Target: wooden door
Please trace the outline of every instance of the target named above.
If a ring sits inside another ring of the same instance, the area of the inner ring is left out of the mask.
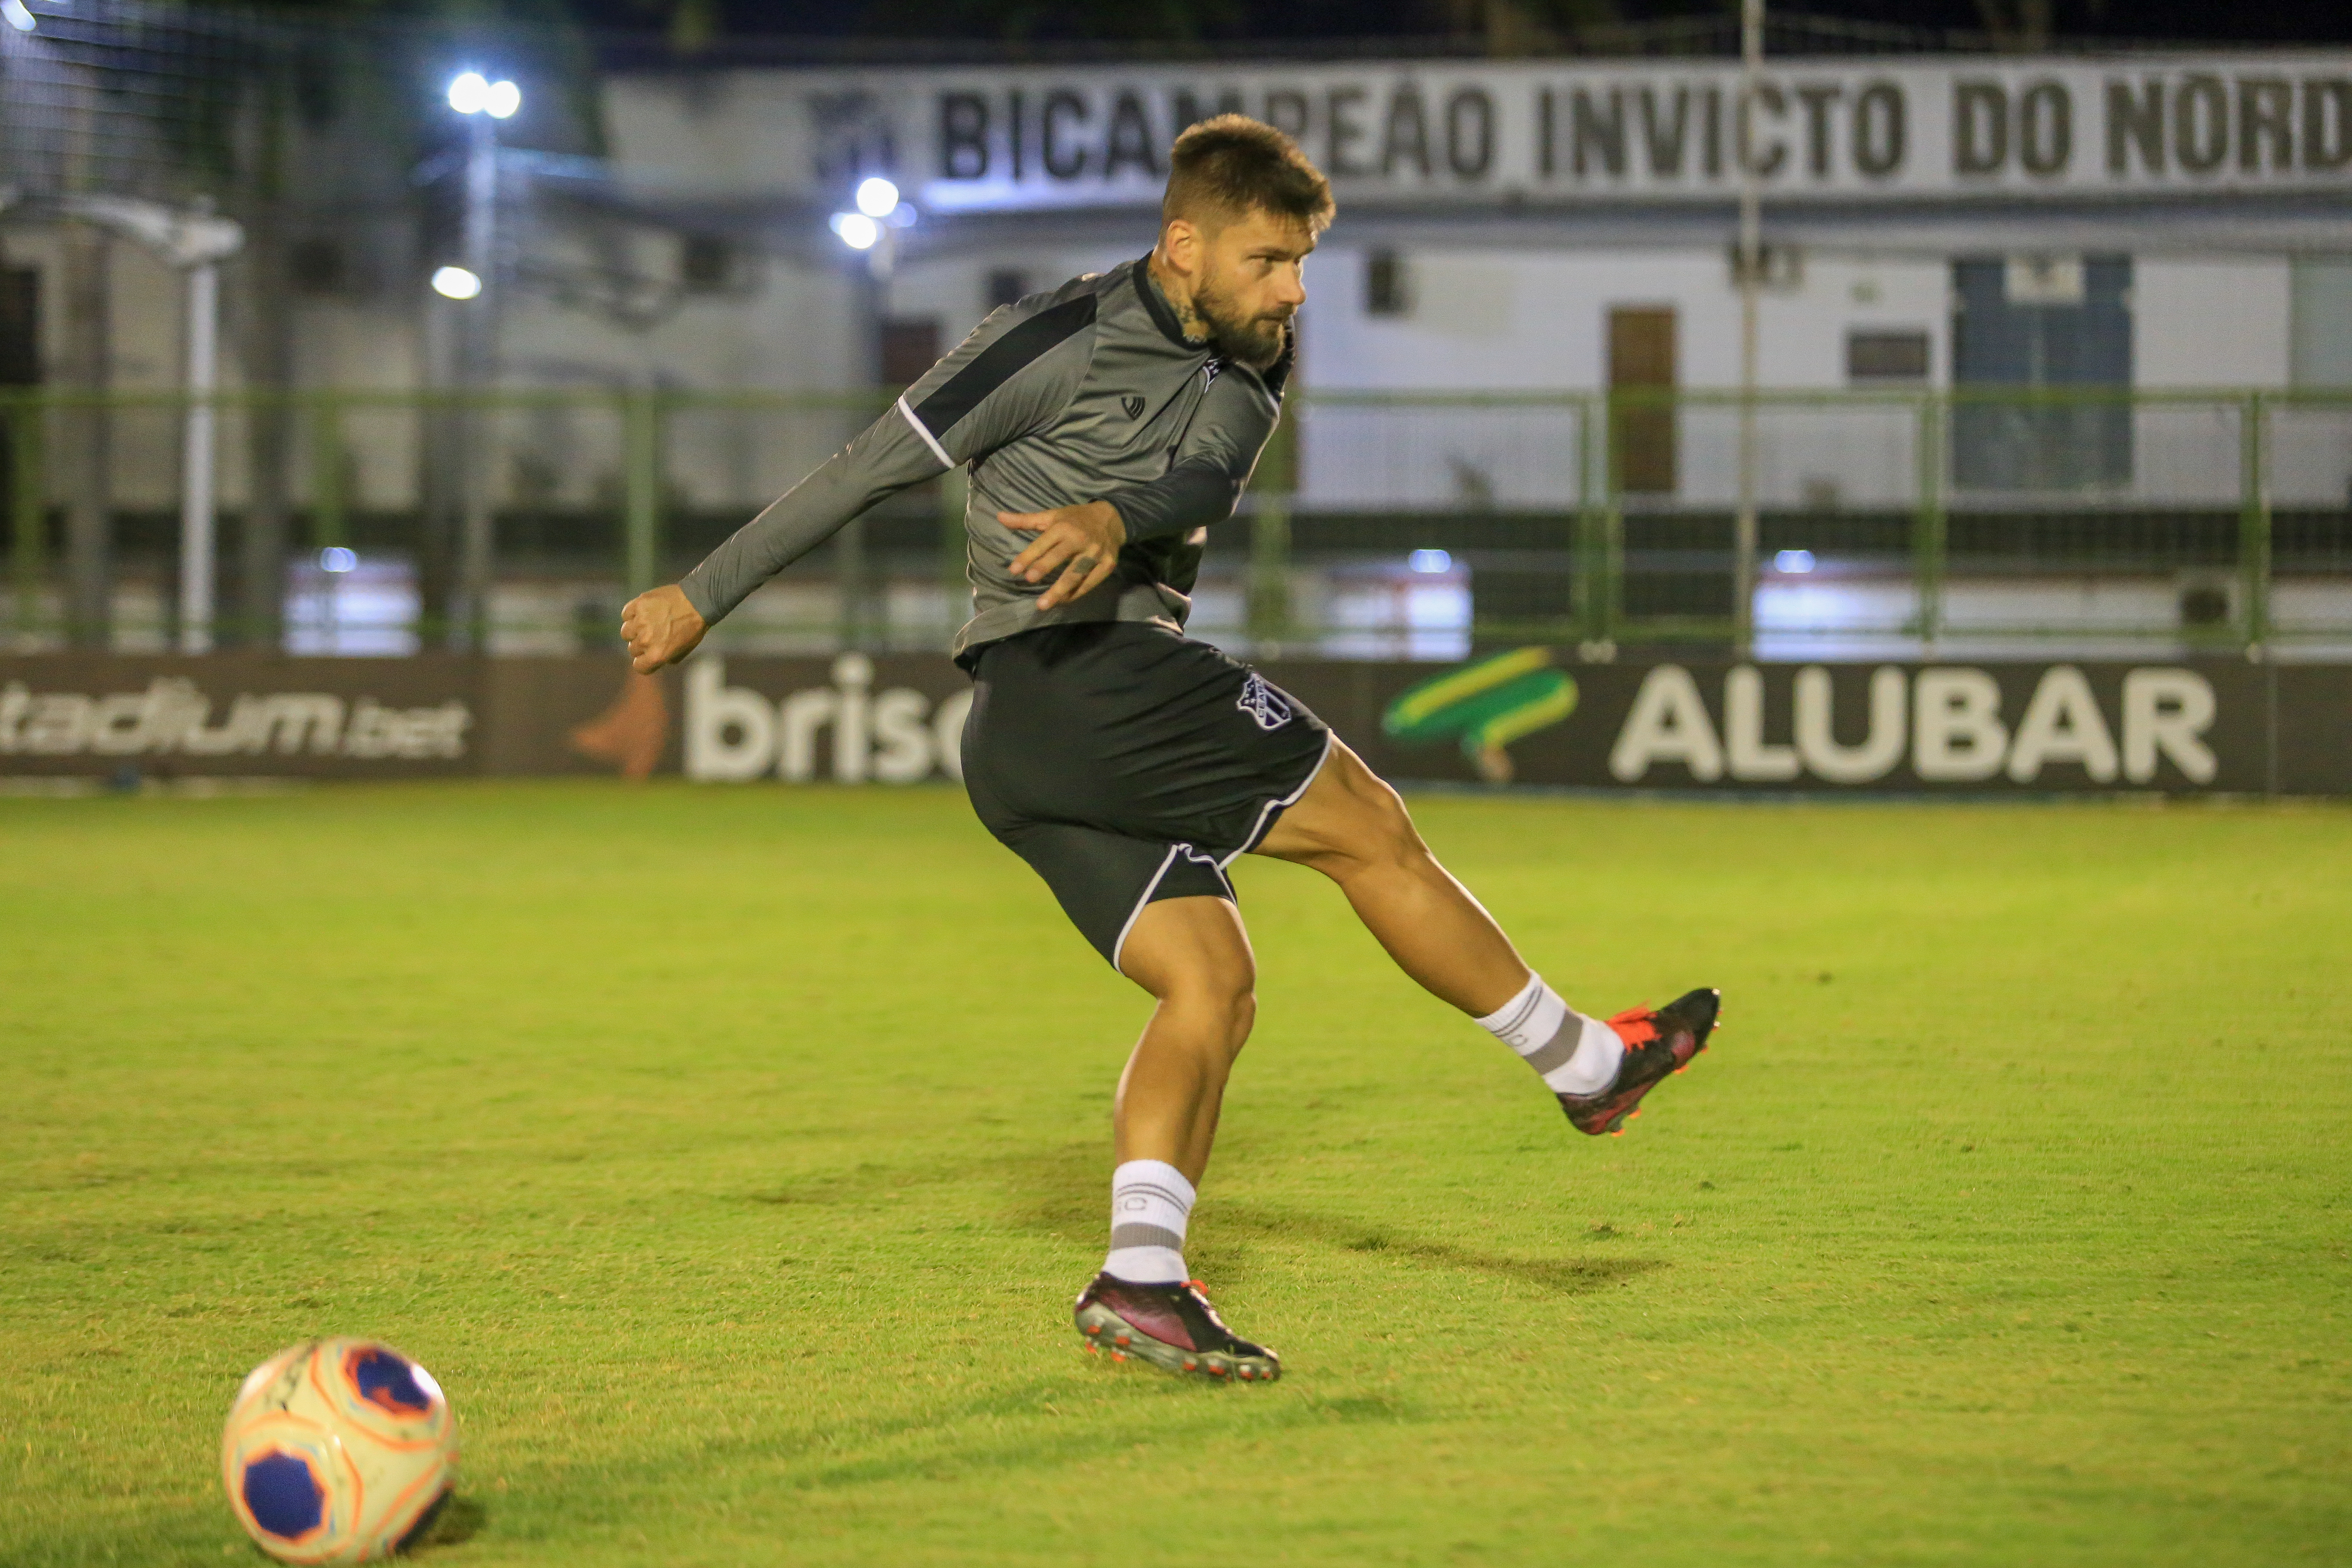
[[[0,387],[33,386],[40,384],[38,271],[34,268],[0,265]]]
[[[1672,307],[1615,307],[1609,314],[1609,383],[1612,395],[1611,456],[1617,489],[1629,494],[1670,494],[1676,489],[1677,448],[1675,411],[1671,402],[1656,395],[1676,386],[1676,315]]]

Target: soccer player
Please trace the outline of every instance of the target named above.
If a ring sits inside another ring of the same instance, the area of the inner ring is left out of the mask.
[[[1195,124],[1173,143],[1159,239],[1150,255],[998,310],[877,420],[675,584],[647,592],[625,607],[623,633],[640,672],[678,660],[757,586],[883,497],[961,465],[969,470],[968,559],[977,613],[954,638],[953,657],[976,683],[962,744],[965,784],[981,821],[1040,875],[1083,935],[1157,1004],[1118,1085],[1109,1253],[1075,1308],[1086,1342],[1184,1373],[1255,1382],[1280,1375],[1276,1352],[1232,1333],[1188,1274],[1181,1249],[1230,1069],[1254,1023],[1255,960],[1226,872],[1244,852],[1299,862],[1328,876],[1397,964],[1526,1058],[1582,1132],[1615,1132],[1654,1086],[1705,1049],[1719,1007],[1711,988],[1604,1020],[1575,1012],[1528,967],[1484,908],[1433,858],[1397,795],[1297,699],[1182,629],[1208,525],[1228,519],[1281,410],[1306,259],[1335,211],[1327,181],[1280,131],[1234,114]]]

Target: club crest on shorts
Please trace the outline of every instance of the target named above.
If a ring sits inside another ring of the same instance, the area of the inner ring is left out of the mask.
[[[1237,707],[1250,715],[1262,730],[1273,731],[1290,721],[1295,711],[1277,691],[1259,675],[1254,672],[1247,675],[1237,701]]]
[[[1139,418],[1145,410],[1147,401],[1142,395],[1130,394],[1122,396],[1119,403],[1129,419]]]

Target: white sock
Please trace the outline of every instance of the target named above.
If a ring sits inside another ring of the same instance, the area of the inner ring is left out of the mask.
[[[1554,1092],[1589,1096],[1613,1081],[1625,1050],[1622,1038],[1603,1021],[1577,1014],[1538,976],[1532,976],[1525,988],[1500,1010],[1475,1021],[1528,1061]]]
[[[1181,1248],[1196,1190],[1179,1170],[1164,1162],[1143,1160],[1125,1162],[1114,1169],[1110,1247],[1103,1268],[1116,1278],[1136,1283],[1161,1283],[1188,1279]]]

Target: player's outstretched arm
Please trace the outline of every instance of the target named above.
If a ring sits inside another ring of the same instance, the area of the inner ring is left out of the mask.
[[[848,445],[719,546],[677,584],[687,605],[706,627],[719,621],[761,584],[833,537],[841,526],[884,498],[973,459],[1051,422],[1069,402],[1087,370],[1096,304],[1090,282],[1081,279],[1056,293],[995,312]],[[681,657],[693,645],[689,639],[668,657]]]
[[[683,658],[699,644],[709,627],[679,586],[671,584],[648,591],[631,600],[623,610],[622,633],[635,670],[646,675]]]

